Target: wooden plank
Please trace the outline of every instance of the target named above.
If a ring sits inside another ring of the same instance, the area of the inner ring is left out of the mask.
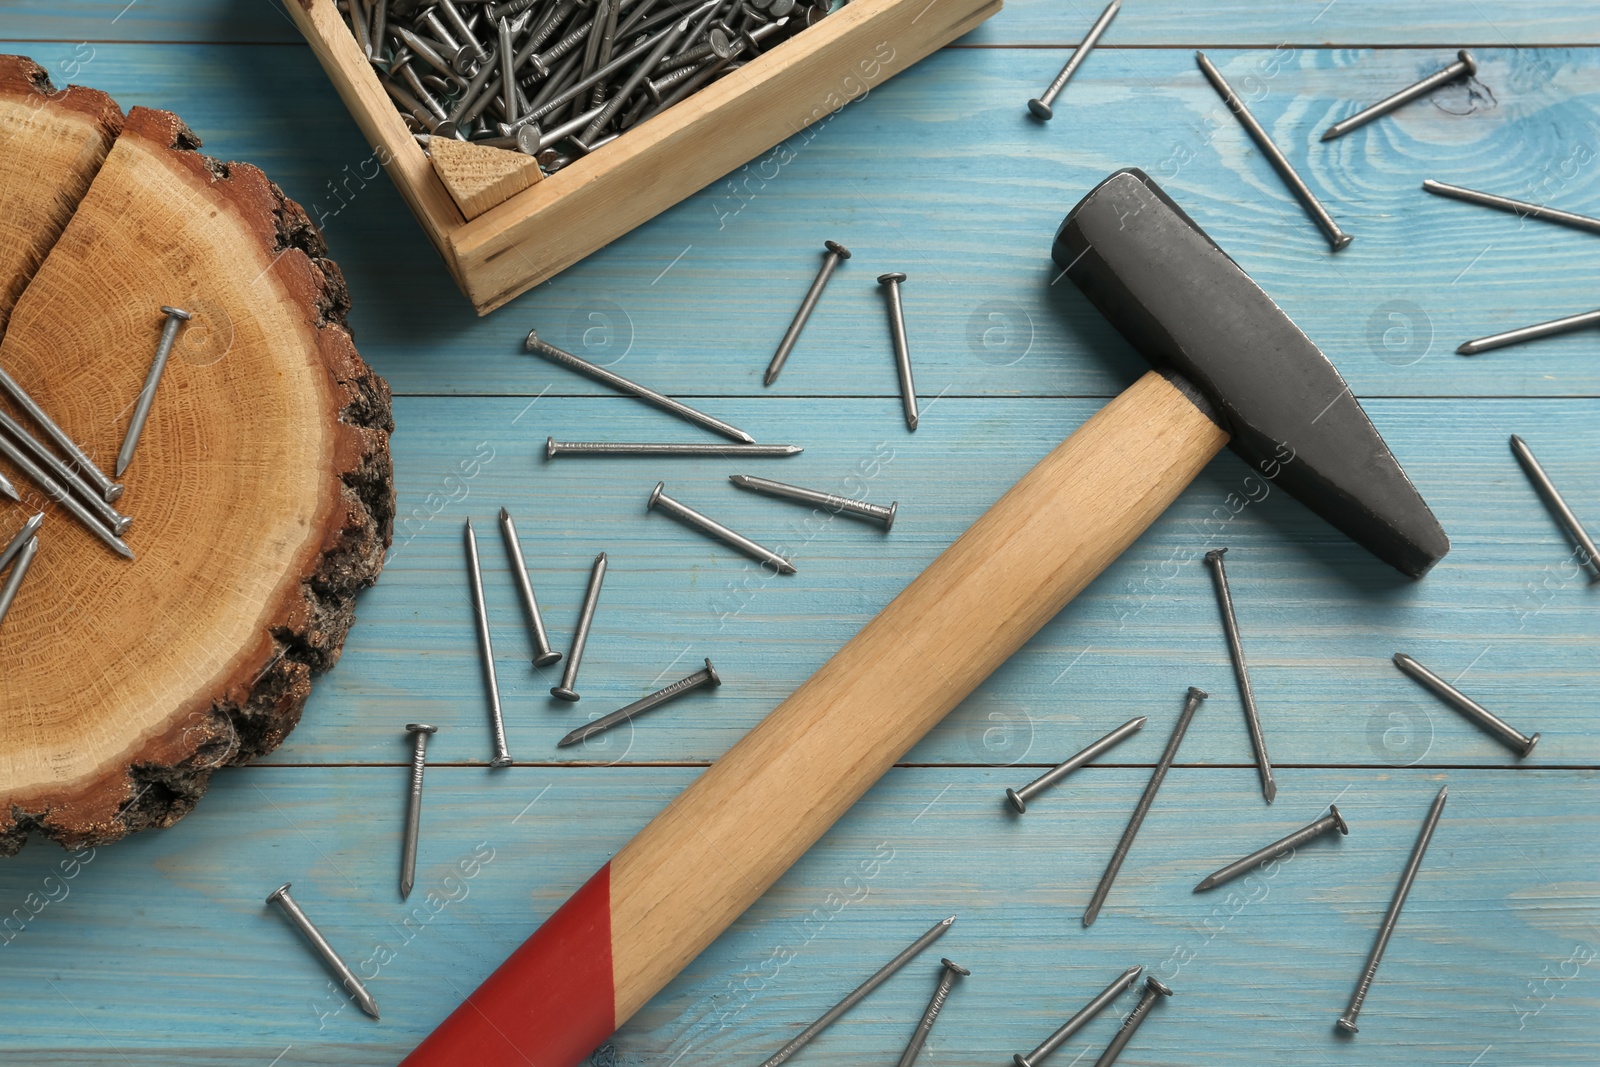
[[[1436,44],[1452,48],[1468,45],[1600,44],[1592,9],[1584,0],[1450,7],[1426,0],[1297,0],[1274,4],[1268,15],[1253,0],[1221,0],[1202,8],[1176,0],[1145,0],[1123,12],[1105,37],[1103,47],[1191,46],[1202,43],[1273,47],[1282,42],[1352,45]],[[160,4],[111,0],[83,0],[66,6],[42,0],[17,0],[8,7],[5,37],[40,42],[117,41],[293,42],[299,41],[284,9],[289,0],[257,4],[217,4],[208,0],[168,0]],[[968,43],[1059,47],[1079,41],[1102,5],[1097,2],[1051,3],[1046,0],[1019,0],[1000,18],[966,38]]]
[[[1078,917],[1147,774],[1143,770],[1087,769],[1020,820],[1001,809],[1006,769],[894,770],[830,834],[613,1041],[617,1062],[756,1062],[937,918],[960,916],[939,944],[804,1052],[807,1064],[854,1064],[896,1056],[929,992],[939,954],[971,967],[930,1040],[929,1061],[992,1065],[1029,1048],[1123,967],[1142,962],[1179,993],[1138,1035],[1133,1063],[1231,1062],[1467,1063],[1490,1045],[1500,1062],[1591,1063],[1594,1000],[1587,984],[1600,935],[1592,849],[1600,784],[1593,772],[1328,770],[1302,776],[1267,810],[1249,769],[1173,770],[1098,923],[1086,932]],[[394,1063],[603,859],[696,773],[690,769],[430,769],[417,890],[407,906],[394,893],[404,774],[397,769],[249,769],[221,778],[203,809],[173,828],[100,850],[65,877],[61,850],[34,848],[0,868],[0,907],[26,915],[3,935],[0,993],[9,1007],[5,1061],[37,1064]],[[1351,1044],[1332,1034],[1429,799],[1447,781],[1452,799]],[[1221,863],[1321,813],[1335,798],[1353,827],[1349,838],[1317,842],[1275,869],[1211,894],[1193,895],[1192,884]],[[369,982],[384,1021],[365,1020],[327,981],[325,971],[262,898],[287,878],[307,912]],[[1106,1017],[1057,1055],[1065,1062],[1103,1045],[1116,1026]],[[1224,727],[1203,708],[1195,736]]]
[[[593,553],[606,549],[612,562],[573,708],[547,697],[559,674],[536,672],[503,549],[484,540],[486,586],[513,755],[524,761],[706,761],[715,758],[812,673],[1038,459],[1100,405],[1094,400],[938,400],[926,405],[920,430],[906,434],[895,399],[722,401],[704,406],[765,440],[803,443],[804,455],[747,467],[772,477],[901,504],[893,533],[841,519],[807,528],[807,510],[737,491],[724,480],[741,466],[714,460],[543,460],[543,439],[701,439],[669,416],[626,399],[539,399],[399,399],[393,445],[400,493],[396,540],[382,583],[364,596],[340,666],[320,682],[299,728],[272,759],[300,763],[392,762],[398,752],[383,723],[423,720],[449,727],[432,747],[441,761],[487,761],[486,712],[466,589],[459,525],[470,514],[487,530],[502,504],[516,517],[541,603],[558,649],[568,644]],[[1133,548],[910,753],[911,762],[1052,764],[1131,716],[1165,711],[1189,683],[1208,689],[1221,729],[1196,733],[1183,758],[1245,765],[1251,756],[1201,551],[1224,544],[1271,754],[1284,764],[1510,764],[1510,754],[1402,676],[1387,659],[1401,649],[1454,679],[1516,726],[1544,733],[1532,765],[1600,764],[1599,703],[1584,651],[1600,636],[1591,587],[1574,573],[1569,549],[1505,447],[1508,432],[1523,432],[1590,525],[1600,519],[1600,475],[1587,452],[1593,401],[1376,400],[1366,407],[1455,542],[1451,554],[1422,582],[1403,580],[1276,490],[1229,519],[1229,493],[1261,496],[1240,461],[1225,452]],[[800,573],[768,580],[743,558],[643,508],[652,484],[663,477],[672,493],[752,537],[793,552]],[[726,683],[572,750],[554,746],[570,728],[688,672],[710,655]],[[1152,763],[1162,744],[1155,734],[1124,746],[1114,763]]]
[[[399,393],[595,392],[599,388],[528,359],[520,342],[531,325],[555,342],[607,361],[627,352],[623,370],[673,394],[895,394],[881,295],[871,280],[882,270],[902,268],[917,382],[924,394],[1109,395],[1133,375],[1138,361],[1077,294],[1050,286],[1049,239],[1065,210],[1106,173],[1125,163],[1146,166],[1329,353],[1361,395],[1600,395],[1600,368],[1583,333],[1466,360],[1451,353],[1460,340],[1589,308],[1596,302],[1581,268],[1594,236],[1432,197],[1419,189],[1429,175],[1600,214],[1600,154],[1582,155],[1600,121],[1600,53],[1496,50],[1481,56],[1497,107],[1465,117],[1425,103],[1327,146],[1306,147],[1327,122],[1347,113],[1360,86],[1404,84],[1438,58],[1433,52],[1301,53],[1307,69],[1283,68],[1256,109],[1307,168],[1357,240],[1335,259],[1184,53],[1129,52],[1075,80],[1055,123],[1041,128],[1021,108],[1054,61],[1021,71],[1015,54],[993,50],[942,51],[788,144],[794,158],[736,172],[740,196],[724,182],[706,189],[481,323],[474,318],[309,54],[297,50],[103,46],[90,70],[120,102],[170,107],[185,115],[218,157],[256,160],[321,223],[352,288],[358,342]],[[839,274],[776,387],[764,391],[760,376],[830,236],[856,252]],[[258,69],[293,122],[264,115],[259,88],[231,72]],[[1267,51],[1217,57],[1240,84]]]

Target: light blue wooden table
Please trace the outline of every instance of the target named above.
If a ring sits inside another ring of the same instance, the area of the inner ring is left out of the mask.
[[[1422,583],[1401,581],[1278,491],[1238,509],[1248,469],[1225,453],[1135,547],[945,721],[757,905],[618,1034],[596,1064],[755,1064],[935,919],[961,916],[938,950],[971,968],[923,1053],[926,1064],[999,1065],[1030,1048],[1124,966],[1142,962],[1176,989],[1121,1060],[1130,1064],[1594,1064],[1600,1042],[1599,601],[1505,447],[1509,432],[1524,434],[1583,516],[1600,526],[1600,365],[1593,333],[1461,359],[1460,340],[1594,307],[1595,237],[1426,196],[1425,176],[1600,214],[1600,20],[1593,2],[1131,1],[1043,127],[1023,114],[1100,5],[1019,0],[988,25],[834,116],[774,178],[713,186],[484,321],[474,318],[386,181],[349,181],[369,150],[281,9],[255,0],[10,0],[0,12],[0,39],[68,79],[183,115],[217,157],[254,161],[319,218],[354,295],[357,345],[394,387],[400,522],[387,569],[293,737],[261,765],[227,771],[181,824],[76,857],[37,841],[0,870],[0,1064],[394,1064],[633,831],[829,656],[1045,451],[1136,375],[1141,362],[1048,263],[1049,240],[1064,211],[1111,169],[1145,166],[1337,362],[1454,540],[1452,554]],[[543,438],[686,436],[675,422],[521,353],[530,327],[805,455],[750,471],[901,503],[891,535],[737,493],[722,462],[544,462]],[[516,768],[492,774],[459,537],[466,516],[488,529],[501,504],[518,516],[542,602],[564,646],[593,553],[613,561],[575,708],[547,699],[553,678],[532,670],[504,555],[486,539],[487,584]],[[934,953],[910,967],[801,1055],[808,1065],[892,1063],[933,985]],[[1196,45],[1254,94],[1256,111],[1356,239],[1335,258],[1195,69]],[[1224,545],[1281,793],[1262,803],[1205,568],[1170,564],[1177,551]],[[1430,797],[1446,781],[1452,798],[1353,1041],[1332,1034]],[[1191,684],[1211,691],[1097,926],[1078,918]],[[794,554],[800,574],[778,581],[643,507],[658,477],[677,495]],[[384,1018],[373,1023],[347,1002],[262,898],[283,880],[370,981]],[[1207,871],[1319,815],[1336,797],[1353,830],[1227,892],[1189,892]],[[1388,661],[1407,650],[1543,741],[1524,764],[1411,684]],[[574,750],[553,747],[570,727],[687,671],[708,655],[727,684]],[[1480,76],[1328,146],[1314,140],[1325,124],[1443,64],[1464,44],[1479,54]],[[407,746],[401,725],[435,722],[417,892],[403,905],[395,889]],[[1002,811],[1002,793],[1137,713],[1150,728],[1016,818]],[[901,268],[924,415],[916,435],[902,425],[876,273]],[[827,237],[853,248],[777,387],[759,378]],[[1117,1025],[1108,1014],[1055,1055],[1062,1067],[1097,1054]]]

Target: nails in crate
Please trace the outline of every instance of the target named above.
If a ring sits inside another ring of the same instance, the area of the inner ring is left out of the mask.
[[[603,551],[594,558],[572,645],[567,655],[561,683],[550,690],[553,697],[570,702],[578,702],[581,698],[575,686],[608,565],[608,557]]]
[[[1337,1021],[1336,1026],[1345,1033],[1354,1034],[1358,1032],[1356,1022],[1395,927],[1418,872],[1439,820],[1448,795],[1447,786],[1440,789],[1426,816],[1387,911],[1378,931],[1376,939],[1346,1010]]]
[[[1509,440],[1510,446],[1525,473],[1554,516],[1578,549],[1582,557],[1580,562],[1591,570],[1594,576],[1591,580],[1600,579],[1600,553],[1591,537],[1523,439],[1513,433]]]
[[[692,423],[745,444],[755,444],[755,439],[748,433],[604,368],[538,339],[536,331],[530,330],[525,342],[525,348],[552,362],[583,374],[612,388],[670,412]]]
[[[654,456],[699,457],[716,456],[725,457],[787,457],[801,454],[803,447],[791,445],[679,443],[587,442],[562,442],[547,437],[546,459],[577,456],[606,457]]]
[[[1087,56],[1094,48],[1120,9],[1122,0],[1112,0],[1095,21],[1081,43],[1074,51],[1067,62],[1041,95],[1028,101],[1028,108],[1032,115],[1040,120],[1047,121],[1053,117],[1052,104]]]
[[[918,404],[910,359],[900,287],[907,276],[899,271],[879,275],[877,281],[884,289],[888,306],[893,349],[907,427],[912,431],[916,431],[919,421]]]
[[[1094,1019],[1119,996],[1136,981],[1143,971],[1142,965],[1135,965],[1130,967],[1092,999],[1043,1042],[1026,1056],[1019,1054],[1013,1055],[1014,1067],[1038,1067],[1042,1060],[1061,1046],[1075,1033]]]
[[[1461,49],[1456,62],[1370,106],[1357,113],[1330,126],[1321,136],[1321,141],[1329,141],[1386,115],[1452,81],[1475,74],[1477,66],[1469,50]]]
[[[745,537],[664,493],[664,483],[658,481],[647,502],[647,511],[659,508],[689,526],[736,549],[759,562],[772,567],[779,573],[794,574],[797,570],[789,560]]]
[[[155,358],[150,359],[150,369],[144,378],[144,389],[139,390],[139,397],[133,405],[133,418],[128,419],[128,429],[122,438],[122,451],[117,452],[117,478],[121,477],[133,460],[133,450],[139,446],[139,435],[144,434],[144,422],[150,418],[150,408],[155,402],[155,387],[162,385],[162,374],[166,369],[166,362],[173,352],[173,345],[178,339],[178,331],[194,316],[179,307],[162,307],[162,314],[166,314],[166,321],[162,326],[162,339],[155,344]]]
[[[563,654],[553,650],[532,585],[514,522],[507,509],[502,507],[499,514],[500,527],[505,544],[513,566],[513,573],[527,616],[534,646],[532,662],[535,667],[549,666],[561,660]]]
[[[420,824],[421,805],[428,736],[437,732],[437,727],[428,724],[410,723],[404,728],[413,738],[413,751],[404,832],[400,884],[401,899],[407,899],[414,884]]]
[[[880,523],[885,534],[892,529],[897,514],[897,501],[885,506],[869,503],[818,490],[809,489],[754,476],[737,474],[729,476],[729,481],[737,487],[773,497],[791,500],[827,510],[832,513],[845,514]]]
[[[1140,716],[1126,722],[1067,759],[1045,774],[1020,789],[1006,789],[1007,798],[1014,810],[1021,815],[1027,811],[1027,801],[1060,781],[1075,770],[1091,761],[1143,728],[1147,721],[1147,716]]]
[[[1170,737],[1168,743],[1149,780],[1083,916],[1082,923],[1086,928],[1094,923],[1104,903],[1136,836],[1175,757],[1198,706],[1209,695],[1195,687],[1190,687],[1187,692],[1184,706]]]
[[[285,883],[266,898],[267,903],[276,903],[290,923],[300,931],[329,968],[339,979],[361,1010],[374,1019],[379,1019],[379,1010],[375,1000],[289,893],[291,883]]]
[[[829,240],[825,242],[825,250],[823,262],[775,353],[764,376],[764,384],[769,386],[776,380],[837,266],[852,255],[849,250],[835,241]]]
[[[941,969],[934,991],[907,1044],[896,1067],[912,1067],[919,1056],[935,1022],[942,1011],[957,978],[970,975],[970,970],[945,958],[941,960]]]
[[[1398,652],[1392,657],[1396,667],[1514,752],[1521,758],[1528,756],[1539,740],[1540,735],[1525,736],[1507,723],[1468,697],[1458,689],[1407,654]]]
[[[708,685],[716,688],[721,685],[721,679],[707,657],[704,668],[621,708],[574,729],[557,742],[557,747],[569,746],[601,733],[674,700],[689,692]]]
[[[553,150],[539,162],[547,172],[558,169],[739,66],[734,56],[756,55],[818,19],[820,9],[790,23],[793,0],[772,0],[757,7],[725,6],[725,0],[708,0],[687,11],[677,8],[656,9],[655,0],[600,0],[583,5],[573,0],[510,0],[504,3],[452,0],[431,4],[357,0],[344,4],[353,33],[393,101],[416,129],[533,154],[522,139],[505,141],[547,117],[571,109],[583,114],[554,122],[558,134],[546,129],[541,141]],[[721,47],[701,52],[702,38],[718,34]]]
[[[0,587],[0,623],[4,620],[39,549],[39,539],[36,533],[30,533],[19,544],[11,562],[11,568]],[[8,546],[7,553],[12,552]]]
[[[494,660],[494,656],[484,597],[477,539],[470,518],[464,526],[464,538],[469,575],[469,584],[482,669],[485,681],[490,717],[491,739],[493,749],[489,766],[494,769],[509,766],[513,762],[508,749]]]
[[[759,1067],[777,1067],[789,1060],[792,1056],[949,930],[957,917],[953,915],[936,924],[904,949],[892,959],[762,1063]]]
[[[1470,189],[1426,178],[1422,185],[1423,189],[1433,194],[1512,213],[1522,217],[1529,217],[1560,224],[1594,233],[1600,233],[1600,219],[1552,208],[1543,205]]]
[[[1138,1003],[1096,1062],[1095,1067],[1111,1067],[1116,1061],[1142,1025],[1157,1001],[1174,995],[1172,990],[1153,976],[1147,976],[1145,988]]]
[[[1600,310],[1595,310],[1511,330],[1462,343],[1457,349],[1457,354],[1470,356],[1494,349],[1571,332],[1600,324]]]
[[[1338,224],[1235,92],[1218,69],[1202,51],[1196,51],[1196,58],[1201,70],[1262,152],[1323,233],[1333,251],[1340,251],[1351,243],[1352,237],[1341,230]]]
[[[1194,892],[1202,892],[1231,880],[1265,862],[1290,851],[1336,828],[1341,835],[1348,835],[1349,828],[1336,806],[1330,806],[1329,813],[1300,829],[1233,863],[1227,865],[1209,875],[1196,885]]]
[[[1266,747],[1261,723],[1245,658],[1223,558],[1227,551],[1225,547],[1208,551],[1203,559],[1212,573],[1225,637],[1238,687],[1263,794],[1268,805],[1274,801],[1277,789],[1274,773]]]

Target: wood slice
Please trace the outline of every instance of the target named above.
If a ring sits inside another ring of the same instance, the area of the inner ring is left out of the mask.
[[[47,511],[39,555],[0,631],[0,855],[15,852],[34,829],[71,848],[107,842],[131,831],[170,824],[193,808],[216,768],[270,752],[297,722],[315,672],[334,665],[353,617],[355,592],[375,580],[391,537],[394,506],[389,388],[357,355],[345,322],[349,294],[307,215],[254,167],[205,158],[194,135],[171,113],[135,108],[16,306],[0,345],[0,362],[106,471],[111,468],[160,333],[163,304],[195,313],[177,342],[116,506],[136,519],[125,537],[137,558],[120,559],[10,467],[5,472],[34,498],[0,511],[0,537],[7,537],[33,510]],[[52,134],[42,127],[6,148],[25,157],[54,152]]]
[[[124,123],[122,110],[106,94],[76,85],[57,91],[42,67],[22,56],[0,56],[0,206],[0,327],[2,331],[16,301],[72,215]]]

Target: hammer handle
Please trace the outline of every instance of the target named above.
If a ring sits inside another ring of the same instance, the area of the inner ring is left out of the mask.
[[[1138,537],[1224,445],[1228,435],[1165,378],[1151,371],[1095,415],[1041,461],[814,675],[675,799],[549,920],[405,1061],[405,1067],[437,1067],[470,1061],[476,1067],[572,1067],[667,983],[746,909],[898,759]]]

